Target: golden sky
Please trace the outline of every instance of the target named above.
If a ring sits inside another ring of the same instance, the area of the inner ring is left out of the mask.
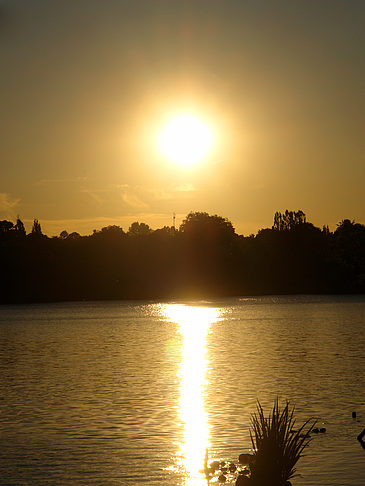
[[[365,2],[360,0],[252,1],[238,0],[107,0],[101,1],[37,0],[0,1],[0,117],[1,133],[0,156],[0,219],[14,219],[19,214],[29,229],[33,218],[39,219],[44,232],[51,236],[65,230],[87,234],[108,224],[119,224],[126,230],[133,221],[147,222],[153,229],[171,224],[174,211],[178,226],[189,211],[205,211],[227,217],[239,233],[246,235],[271,225],[274,211],[303,209],[309,221],[319,226],[328,223],[333,230],[344,217],[365,223],[364,101]],[[157,148],[157,138],[165,122],[182,112],[194,113],[212,128],[216,141],[209,155],[199,163],[183,168],[167,159]]]

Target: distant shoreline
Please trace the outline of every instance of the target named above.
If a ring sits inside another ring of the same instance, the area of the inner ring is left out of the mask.
[[[0,302],[0,306],[18,306],[38,304],[76,303],[109,302],[121,302],[125,303],[129,302],[133,303],[148,302],[154,303],[159,302],[174,302],[181,303],[192,302],[196,303],[205,302],[213,302],[222,299],[233,299],[268,298],[302,297],[304,298],[317,297],[339,298],[340,297],[363,297],[365,300],[365,293],[324,293],[310,294],[295,293],[269,294],[231,295],[197,295],[175,296],[169,296],[151,297],[147,296],[141,297],[116,298],[84,299],[80,300],[74,299],[64,300],[66,299],[46,300],[30,300],[3,302]]]
[[[306,221],[303,211],[285,211],[285,213],[275,213],[273,226],[248,237],[237,235],[232,224],[227,218],[202,212],[190,212],[179,228],[169,227],[153,230],[143,223],[133,222],[127,233],[117,226],[105,227],[89,236],[62,232],[59,237],[49,238],[42,233],[40,224],[36,219],[32,232],[27,235],[19,218],[15,225],[8,221],[0,221],[0,303],[26,303],[71,301],[218,298],[239,296],[288,295],[320,295],[365,294],[365,226],[349,220],[343,220],[332,234],[326,226],[321,229]]]

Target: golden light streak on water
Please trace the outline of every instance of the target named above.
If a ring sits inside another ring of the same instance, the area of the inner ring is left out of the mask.
[[[183,338],[183,354],[180,369],[180,387],[181,391],[179,415],[185,427],[184,442],[180,444],[181,461],[178,465],[183,468],[185,475],[184,486],[207,486],[207,481],[203,472],[206,449],[209,448],[209,427],[207,415],[204,406],[204,393],[206,382],[206,339],[210,325],[218,320],[220,316],[220,309],[172,304],[166,304],[163,309],[166,318],[178,324],[180,332]]]

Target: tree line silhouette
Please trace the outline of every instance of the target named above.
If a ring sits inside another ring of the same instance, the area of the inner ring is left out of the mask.
[[[365,293],[365,226],[346,219],[340,222],[332,233],[326,225],[321,229],[308,222],[303,211],[275,212],[273,227],[259,230],[256,235],[244,236],[236,234],[234,227],[227,218],[202,212],[190,212],[178,229],[166,226],[153,231],[146,223],[133,222],[127,232],[115,225],[105,227],[88,236],[62,231],[58,237],[49,237],[43,234],[39,220],[34,220],[31,232],[27,235],[23,222],[18,218],[15,223],[6,220],[0,221],[0,303],[12,303],[78,300],[121,299],[156,299],[210,297],[244,295],[317,293]]]

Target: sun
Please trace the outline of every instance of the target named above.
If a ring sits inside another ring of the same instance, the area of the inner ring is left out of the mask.
[[[196,116],[191,114],[182,114],[174,117],[169,120],[160,132],[158,140],[159,148],[163,155],[175,163],[179,165],[188,167],[200,162],[208,156],[212,148],[213,140],[213,133],[210,127],[203,120]]]

